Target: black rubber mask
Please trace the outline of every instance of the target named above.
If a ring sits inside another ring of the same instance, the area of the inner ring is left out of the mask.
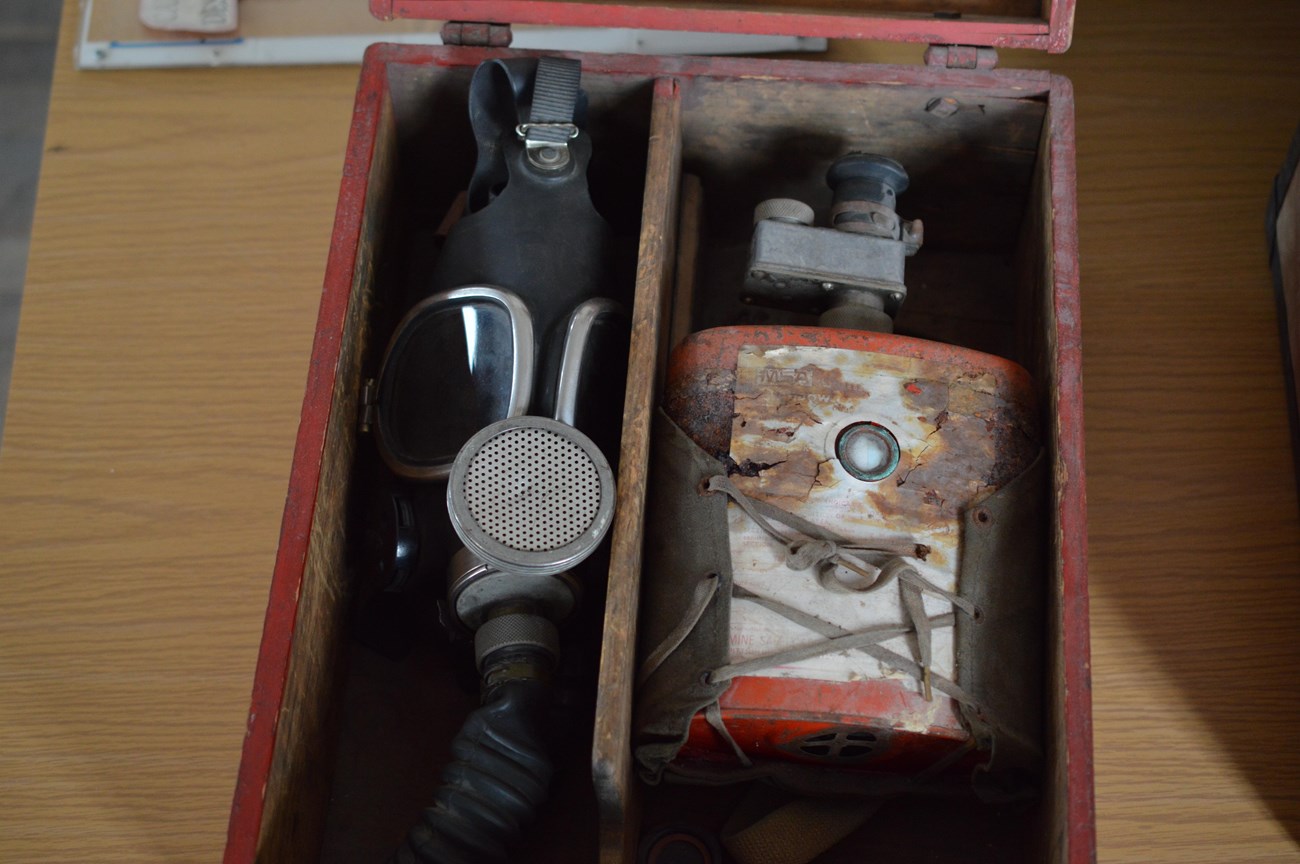
[[[408,312],[389,345],[380,378],[376,421],[381,454],[397,474],[418,479],[444,478],[459,449],[476,431],[495,421],[527,413],[548,416],[563,413],[561,381],[566,341],[578,306],[607,294],[611,287],[609,226],[592,205],[586,181],[592,141],[580,127],[586,99],[577,86],[577,63],[548,57],[537,60],[492,60],[478,67],[470,88],[470,117],[480,152],[468,194],[467,214],[454,225],[438,258],[431,285],[432,295]],[[609,327],[613,316],[601,315],[597,326]]]

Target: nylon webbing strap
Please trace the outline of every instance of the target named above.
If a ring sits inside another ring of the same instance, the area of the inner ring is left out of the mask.
[[[540,143],[561,144],[566,142],[575,135],[574,117],[579,95],[581,64],[574,60],[550,57],[539,59],[534,81],[532,100],[528,122],[522,126],[527,141]]]

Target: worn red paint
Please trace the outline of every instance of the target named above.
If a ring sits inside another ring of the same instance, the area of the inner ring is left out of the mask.
[[[737,9],[692,7],[667,3],[628,5],[558,0],[370,0],[372,14],[382,19],[401,18],[503,22],[530,24],[607,27],[799,36],[1038,49],[1060,54],[1070,46],[1075,0],[1052,0],[1045,18],[1000,18],[969,16],[957,19],[884,14],[845,14],[839,10],[788,11],[778,7]]]
[[[839,728],[869,728],[878,735],[871,756],[861,761],[860,768],[874,772],[916,772],[928,768],[947,753],[966,744],[969,737],[946,697],[932,703],[887,681],[871,680],[848,683],[791,678],[783,679],[756,676],[737,678],[718,701],[729,734],[744,751],[755,757],[820,764],[819,758],[801,754],[796,745],[807,737]],[[682,759],[734,763],[731,747],[700,714],[693,718]],[[889,718],[921,715],[930,710],[934,721],[927,729],[907,729],[890,723]]]
[[[254,862],[261,828],[266,785],[270,772],[279,717],[282,705],[310,533],[314,517],[328,418],[334,401],[335,368],[338,361],[366,199],[366,176],[372,159],[386,87],[386,71],[382,64],[368,63],[363,66],[333,232],[282,523],[280,539],[255,674],[249,717],[232,807],[224,862]]]
[[[1058,532],[1057,560],[1060,564],[1061,628],[1065,701],[1063,738],[1066,744],[1067,826],[1070,864],[1089,864],[1096,859],[1095,815],[1087,568],[1081,328],[1078,261],[1075,124],[1073,90],[1068,79],[1053,75],[1049,111],[1050,133],[1049,166],[1053,204],[1052,243],[1053,260],[1052,323],[1056,332],[1053,424]]]

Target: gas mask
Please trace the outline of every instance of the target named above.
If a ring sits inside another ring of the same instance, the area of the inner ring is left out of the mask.
[[[560,626],[576,612],[583,592],[582,563],[599,547],[613,520],[614,476],[605,452],[617,438],[627,346],[626,285],[619,285],[611,264],[611,230],[591,202],[586,182],[593,143],[582,127],[585,104],[576,60],[490,60],[478,68],[470,86],[469,109],[479,154],[462,215],[451,229],[437,259],[430,294],[407,312],[389,341],[376,387],[372,426],[383,463],[412,488],[445,483],[444,513],[427,505],[438,496],[416,496],[425,506],[397,502],[398,519],[406,521],[392,556],[431,570],[433,550],[419,549],[420,523],[446,519],[462,546],[445,560],[444,621],[456,636],[472,637],[484,703],[465,722],[433,803],[393,860],[435,862],[504,860],[507,848],[545,794],[550,772],[546,724],[560,652]]]

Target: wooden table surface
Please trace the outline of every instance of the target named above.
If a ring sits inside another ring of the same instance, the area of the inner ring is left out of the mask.
[[[0,861],[209,862],[221,855],[357,74],[355,68],[78,73],[70,65],[74,15],[65,15],[0,474]],[[1004,65],[1047,65],[1072,77],[1077,90],[1099,848],[1103,862],[1300,861],[1300,527],[1262,217],[1270,186],[1300,114],[1300,17],[1293,2],[1082,1],[1072,51],[1060,58],[1004,53]],[[892,49],[837,45],[833,53],[858,60],[890,55]]]

